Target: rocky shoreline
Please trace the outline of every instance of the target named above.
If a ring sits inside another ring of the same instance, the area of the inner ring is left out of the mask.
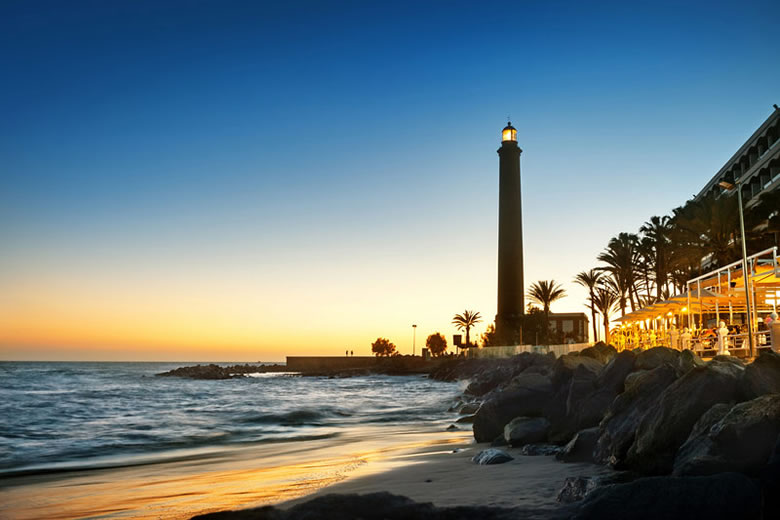
[[[780,355],[766,351],[748,365],[735,358],[720,356],[706,362],[691,352],[658,347],[643,351],[617,351],[610,345],[598,344],[579,353],[560,356],[527,353],[501,360],[448,359],[430,372],[429,378],[450,381],[469,380],[467,388],[451,409],[462,414],[459,423],[472,423],[476,442],[490,443],[492,452],[476,456],[474,462],[497,463],[513,458],[501,448],[508,446],[525,456],[554,455],[562,462],[592,462],[614,468],[616,475],[568,478],[559,493],[560,510],[544,518],[609,519],[616,518],[672,518],[745,519],[780,518]],[[479,507],[479,512],[412,502],[405,498],[386,494],[379,496],[324,496],[287,510],[270,507],[240,512],[205,515],[201,518],[227,518],[282,519],[315,518],[325,505],[338,509],[340,517],[381,518],[465,518],[475,514],[485,518],[526,518],[521,509]]]

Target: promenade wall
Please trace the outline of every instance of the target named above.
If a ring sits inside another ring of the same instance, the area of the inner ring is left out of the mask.
[[[545,354],[551,352],[557,356],[580,351],[592,345],[592,343],[576,343],[574,344],[548,345],[524,345],[502,346],[495,346],[479,348],[472,348],[467,351],[467,356],[471,358],[507,358],[525,352],[533,352]]]

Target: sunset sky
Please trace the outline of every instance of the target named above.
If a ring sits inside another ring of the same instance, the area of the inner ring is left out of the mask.
[[[477,336],[495,316],[499,132],[510,115],[522,149],[526,284],[550,277],[563,283],[570,296],[553,305],[553,311],[585,312],[585,292],[570,282],[577,272],[597,266],[596,255],[618,231],[636,231],[650,216],[667,213],[698,191],[780,102],[780,69],[777,58],[778,2],[347,2],[103,1],[45,2],[31,0],[0,3],[0,359],[241,361],[282,360],[286,354],[369,355],[372,340],[386,336],[405,354],[412,351],[412,323],[417,323],[417,352],[428,334],[439,331],[452,340],[451,316],[466,309],[479,310],[486,319],[476,330]]]

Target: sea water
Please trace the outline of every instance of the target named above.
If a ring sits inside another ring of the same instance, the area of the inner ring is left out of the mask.
[[[456,384],[434,381],[421,376],[360,376],[348,378],[304,377],[290,374],[266,373],[226,380],[196,380],[154,375],[189,363],[49,362],[1,362],[0,367],[0,488],[8,477],[23,475],[56,473],[75,469],[106,468],[153,464],[184,457],[192,459],[236,448],[286,442],[302,443],[348,435],[372,425],[391,434],[406,430],[442,431],[454,418],[446,409],[460,392]]]

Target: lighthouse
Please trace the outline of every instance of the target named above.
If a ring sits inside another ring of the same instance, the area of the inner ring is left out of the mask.
[[[520,169],[520,156],[522,151],[517,144],[517,131],[509,122],[503,130],[501,146],[498,150],[499,160],[499,212],[498,235],[498,278],[496,328],[496,334],[500,345],[517,345],[522,343],[522,321],[524,306],[524,291],[521,190]]]

